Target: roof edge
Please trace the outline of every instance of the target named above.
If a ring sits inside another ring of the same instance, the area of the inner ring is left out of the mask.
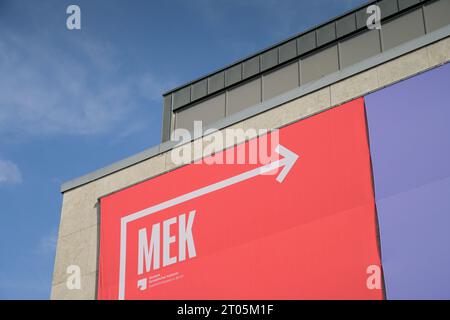
[[[260,103],[233,115],[220,120],[205,128],[215,128],[220,130],[254,116],[258,114],[293,100],[347,78],[379,65],[415,50],[441,40],[450,36],[450,25],[447,26],[417,38],[384,52],[322,78],[307,85],[298,87],[274,98]],[[139,153],[83,176],[63,183],[61,187],[61,192],[63,193],[94,181],[141,162],[162,154],[182,144],[172,141],[168,141],[145,150]]]

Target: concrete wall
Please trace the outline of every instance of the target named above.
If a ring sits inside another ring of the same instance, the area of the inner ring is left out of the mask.
[[[99,179],[64,192],[57,250],[52,285],[51,299],[95,299],[96,295],[98,243],[98,217],[97,198],[175,168],[170,158],[170,151],[168,151]],[[253,128],[274,129],[325,110],[366,94],[447,62],[450,60],[450,37],[409,53],[383,64],[286,103],[231,126],[244,129]],[[81,290],[69,290],[66,285],[67,275],[66,270],[69,265],[78,265],[81,269]],[[194,143],[195,148],[202,148],[202,143]]]

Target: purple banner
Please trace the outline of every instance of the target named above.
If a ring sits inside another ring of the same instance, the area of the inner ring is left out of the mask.
[[[374,176],[375,192],[380,230],[382,262],[384,271],[387,299],[450,299],[450,63],[369,95],[365,99],[368,122],[370,145]]]

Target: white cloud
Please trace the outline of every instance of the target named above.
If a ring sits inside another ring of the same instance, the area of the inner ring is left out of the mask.
[[[21,172],[17,166],[17,165],[10,161],[0,159],[0,185],[5,184],[18,184],[22,182],[22,176]]]
[[[46,256],[54,253],[56,249],[58,235],[56,230],[52,230],[49,234],[45,235],[42,236],[38,244],[37,250],[36,254],[41,254]]]
[[[120,131],[123,127],[127,127],[130,122],[141,122],[145,120],[133,115],[137,108],[146,106],[138,105],[139,101],[148,101],[162,108],[162,92],[168,83],[145,70],[138,74],[123,72],[123,59],[119,56],[120,51],[116,50],[111,44],[86,38],[57,37],[57,45],[46,39],[44,35],[38,35],[39,41],[32,37],[23,36],[0,30],[0,137],[18,138],[39,136],[52,134],[63,135],[89,135]]]

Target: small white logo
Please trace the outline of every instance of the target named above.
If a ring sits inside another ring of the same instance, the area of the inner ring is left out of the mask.
[[[67,274],[69,274],[68,279],[67,277],[66,285],[69,290],[73,290],[75,289],[77,290],[81,289],[81,270],[79,266],[77,265],[69,265],[66,270]]]
[[[370,15],[366,22],[367,28],[370,30],[381,29],[381,10],[379,6],[377,5],[371,5],[367,8],[366,13]]]
[[[369,276],[366,281],[366,285],[369,290],[377,289],[381,289],[381,270],[379,266],[377,265],[369,265],[366,270],[366,272]]]
[[[69,14],[66,21],[66,25],[68,30],[80,30],[81,28],[81,10],[79,6],[77,5],[69,5],[66,10],[66,13]]]
[[[138,279],[137,286],[140,291],[143,291],[147,289],[147,278],[144,278],[139,280]]]

